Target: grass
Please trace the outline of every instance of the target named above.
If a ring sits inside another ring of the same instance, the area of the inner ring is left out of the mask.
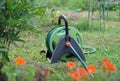
[[[111,11],[107,10],[109,11],[106,10],[105,15],[107,16],[106,19],[107,20],[109,20],[119,22],[120,20],[119,10],[115,11]],[[111,18],[111,16],[112,16],[112,17]]]
[[[120,59],[119,61],[120,53],[120,22],[117,22],[109,20],[105,21],[106,28],[99,29],[99,24],[97,23],[92,24],[95,25],[96,28],[89,28],[89,31],[86,27],[88,23],[86,22],[86,18],[82,21],[81,19],[77,19],[75,20],[69,19],[69,25],[71,25],[80,31],[84,46],[85,45],[90,46],[96,48],[97,51],[93,54],[89,54],[85,55],[87,64],[92,64],[96,65],[97,69],[99,69],[99,63],[100,62],[102,58],[106,58],[110,59],[113,64],[115,64],[116,68],[117,68],[117,72],[113,73],[111,77],[109,79],[105,77],[102,74],[100,69],[99,72],[99,73],[95,75],[96,77],[92,79],[89,79],[91,81],[119,81],[120,67]],[[45,44],[46,36],[48,32],[48,30],[52,29],[54,27],[53,25],[49,25],[49,18],[48,21],[45,17],[47,24],[46,26],[45,21],[41,21],[41,24],[45,27],[41,27],[42,32],[38,34],[37,34],[33,32],[23,32],[20,34],[21,38],[25,40],[27,42],[25,43],[19,43],[18,41],[18,47],[11,46],[9,56],[11,60],[15,57],[18,56],[22,57],[26,60],[27,64],[34,65],[41,65],[45,68],[46,68],[53,72],[52,73],[51,75],[46,77],[46,81],[72,81],[66,74],[66,72],[69,70],[65,68],[65,62],[59,62],[55,64],[50,64],[49,61],[46,60],[46,54],[42,53],[41,55],[40,52],[42,50],[48,51]],[[78,67],[82,67],[81,62],[77,60],[74,62],[77,63]],[[112,19],[111,15],[109,18]],[[88,79],[87,80],[84,81],[88,81]],[[98,24],[98,28],[97,26]],[[82,28],[79,28],[80,27]]]

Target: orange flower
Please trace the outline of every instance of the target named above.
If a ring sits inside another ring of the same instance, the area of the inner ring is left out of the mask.
[[[87,68],[90,74],[91,73],[97,73],[96,67],[93,65],[88,65]]]
[[[110,60],[109,60],[105,58],[103,58],[102,61],[105,65],[106,63],[106,65],[111,63]]]
[[[77,81],[82,79],[82,75],[81,77],[80,74],[76,71],[75,70],[72,74],[72,79]]]
[[[67,68],[74,68],[76,66],[74,62],[70,61],[69,60],[66,64]]]
[[[89,76],[87,71],[83,68],[77,68],[76,71],[80,73],[82,77],[83,76],[84,77],[88,77]]]
[[[19,57],[15,57],[14,60],[17,64],[22,65],[26,64],[25,63],[25,60],[23,58]]]
[[[48,70],[45,70],[44,73],[46,75],[50,75],[52,73]]]
[[[100,65],[101,69],[102,67],[103,72],[110,71],[115,71],[116,69],[116,67],[110,62],[111,61],[105,58],[104,59],[103,57],[102,62]]]
[[[107,66],[108,70],[113,71],[117,70],[116,69],[116,67],[112,64],[110,64]]]

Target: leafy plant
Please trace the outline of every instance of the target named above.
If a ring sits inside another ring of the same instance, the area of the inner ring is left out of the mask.
[[[34,71],[35,73],[33,66],[27,65],[26,67],[25,63],[25,60],[24,59],[20,57],[16,57],[15,59],[14,57],[14,62],[10,63],[7,63],[7,64],[3,66],[2,71],[4,73],[5,73],[8,79],[8,81],[33,81],[34,79]]]
[[[36,17],[34,16],[42,17],[43,17],[43,16],[45,12],[45,6],[42,6],[41,2],[43,1],[35,0],[1,0],[0,3],[0,15],[1,13],[0,18],[0,65],[4,64],[9,61],[8,53],[10,45],[12,44],[17,45],[16,42],[16,41],[25,42],[25,41],[21,39],[19,35],[21,31],[28,30],[32,30],[32,31],[34,30],[39,32],[41,31],[38,31],[36,27],[31,18]]]
[[[85,81],[89,81],[90,80],[91,81],[93,78],[94,81],[98,81],[100,79],[101,80],[102,78],[102,81],[110,81],[113,79],[107,79],[110,78],[113,76],[112,70],[114,72],[115,70],[115,73],[117,69],[116,68],[114,64],[112,64],[110,60],[105,58],[103,58],[101,62],[100,60],[99,67],[99,68],[103,69],[101,70],[103,74],[103,75],[98,74],[101,76],[98,77],[96,76],[98,72],[101,73],[100,72],[100,70],[98,71],[99,70],[95,68],[97,67],[96,66],[91,64],[90,63],[87,67],[87,70],[84,69],[86,68],[81,67],[77,67],[76,69],[76,63],[72,62],[73,61],[69,61],[66,63],[67,69],[68,67],[70,71],[67,72],[67,73],[72,79],[72,81],[81,81],[81,80]],[[117,77],[116,80],[117,81]]]
[[[114,4],[111,4],[107,6],[107,9],[110,10],[117,11],[118,9],[118,5]]]
[[[88,30],[88,28],[89,24],[87,19],[81,19],[83,20],[79,20],[78,24],[76,24],[76,28],[79,30]]]
[[[21,57],[15,57],[12,61],[3,66],[2,71],[2,72],[6,74],[8,81],[45,81],[45,77],[51,74],[51,71],[45,68],[41,65],[37,65],[33,66],[34,65],[29,64]]]

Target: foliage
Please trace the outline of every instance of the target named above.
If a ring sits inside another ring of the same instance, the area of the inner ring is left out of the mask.
[[[69,77],[70,76],[71,77],[73,81],[79,81],[83,79],[83,80],[86,79],[87,81],[92,78],[96,81],[95,79],[96,75],[100,73],[100,70],[98,72],[98,69],[96,69],[96,66],[92,64],[88,65],[87,66],[87,71],[85,68],[81,67],[76,67],[76,63],[71,61],[68,61],[66,64],[66,65],[69,70],[67,73]],[[115,65],[111,63],[109,59],[103,58],[101,62],[100,60],[99,67],[99,68],[103,69],[101,71],[102,71],[104,76],[106,77],[110,77],[108,78],[112,77],[112,74],[111,72],[114,71],[116,71],[116,69]],[[99,76],[99,79],[100,77],[103,81],[107,81],[105,80],[109,81],[107,79],[102,77],[103,76]],[[111,75],[107,75],[110,74],[111,74]]]
[[[49,7],[54,8],[56,8],[56,6],[59,7],[63,7],[61,8],[67,9],[65,8],[70,9],[80,9],[78,8],[87,9],[88,8],[88,4],[87,0],[64,0],[66,1],[62,0],[56,1],[57,0],[52,0],[48,2]],[[63,6],[61,6],[61,5],[62,5]],[[67,6],[67,7],[66,8],[66,6]]]
[[[35,72],[32,66],[28,65],[29,66],[25,66],[25,63],[24,65],[18,64],[16,62],[16,65],[14,61],[13,63],[9,64],[11,63],[7,63],[7,64],[3,66],[2,71],[4,73],[5,73],[8,79],[8,81],[33,81],[34,79],[34,72]]]
[[[35,16],[42,17],[44,14],[45,10],[45,6],[42,6],[41,3],[43,1],[35,0],[1,0],[0,3],[0,21],[1,19],[0,24],[0,64],[3,63],[3,64],[7,61],[9,61],[8,53],[10,45],[11,44],[12,44],[16,45],[16,41],[25,42],[25,41],[21,39],[19,35],[21,31],[26,30],[32,30],[40,32],[40,31],[36,29],[36,26],[31,23],[33,22],[31,18],[33,18]]]
[[[100,0],[102,1],[100,2],[97,0],[89,0],[91,1],[87,0],[65,0],[67,1],[60,0],[58,1],[54,0],[50,0],[52,1],[48,1],[48,4],[50,8],[54,8],[55,10],[56,7],[61,8],[61,7],[65,9],[78,9],[82,8],[84,10],[89,10],[89,6],[91,5],[91,8],[95,10],[99,9],[99,7],[101,7],[104,3],[105,5],[104,5],[106,9],[113,10],[118,10],[118,4],[112,4],[112,1],[110,0],[106,0],[107,2],[111,2],[111,4],[106,5],[105,2],[104,0]]]
[[[44,66],[40,66],[38,65],[34,66],[30,64],[26,64],[28,63],[21,57],[15,57],[12,61],[3,66],[2,71],[2,73],[5,73],[8,79],[8,81],[45,81],[45,77],[51,74],[52,73],[48,70],[44,68],[41,68]]]
[[[88,30],[89,24],[87,19],[83,19],[78,21],[80,22],[77,24],[76,23],[76,28],[79,30]]]
[[[80,80],[85,81],[92,81],[90,80],[95,81],[93,80],[98,81],[100,80],[105,81],[113,81],[111,80],[118,81],[119,79],[119,75],[117,71],[117,69],[114,64],[113,65],[109,59],[105,59],[105,58],[96,65],[91,64],[87,66],[88,72],[79,64],[78,65],[77,61],[73,62],[74,61],[69,61],[65,63],[61,62],[58,64],[60,65],[56,64],[52,65],[48,66],[48,64],[46,67],[46,64],[42,65],[44,64],[38,65],[32,65],[30,64],[22,58],[20,57],[15,57],[11,62],[3,66],[2,71],[4,74],[5,72],[8,78],[8,81],[82,81]],[[26,62],[21,65],[22,64],[18,62],[22,60],[21,59],[25,61]],[[16,58],[19,58],[17,61]],[[116,78],[112,78],[114,77],[116,76]],[[61,65],[62,63],[62,67]],[[92,75],[93,74],[95,75]]]
[[[119,5],[113,4],[111,5],[107,5],[109,6],[105,9],[117,11],[119,7],[117,6]]]
[[[88,4],[89,4],[87,0],[70,0],[68,4],[70,10],[71,9],[78,9],[82,8],[83,10],[87,10],[88,8]]]

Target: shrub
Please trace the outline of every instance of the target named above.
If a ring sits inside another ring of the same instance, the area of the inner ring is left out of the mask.
[[[10,45],[12,44],[16,45],[16,41],[25,42],[25,41],[20,38],[19,34],[21,31],[28,30],[33,30],[37,31],[35,25],[31,24],[34,22],[29,20],[33,20],[30,18],[36,17],[34,16],[38,16],[42,17],[43,16],[45,11],[45,7],[40,5],[42,1],[36,0],[1,0],[0,3],[0,15],[1,13],[0,18],[0,65],[4,64],[9,61],[8,53]]]

